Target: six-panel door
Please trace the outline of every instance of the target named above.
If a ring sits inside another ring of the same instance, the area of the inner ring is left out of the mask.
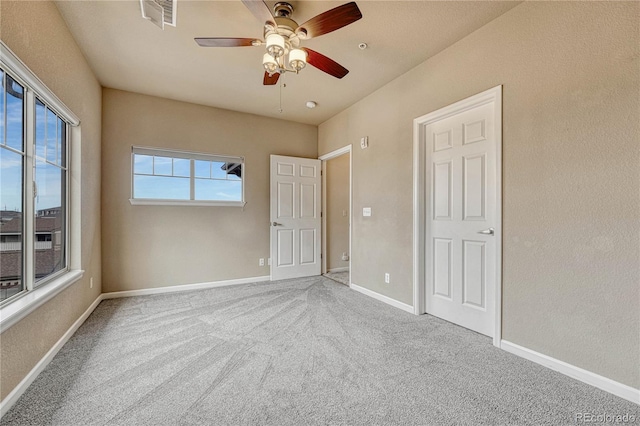
[[[321,178],[320,174],[321,164],[320,160],[272,155],[271,160],[271,280],[321,275],[321,260],[320,256],[321,240],[320,192]]]
[[[493,104],[489,103],[446,117],[425,126],[424,141],[430,162],[427,191],[430,198],[430,207],[425,251],[427,258],[427,283],[426,305],[428,313],[489,336],[494,334],[494,307],[496,245],[492,230],[495,225],[496,205],[495,123],[493,117]]]

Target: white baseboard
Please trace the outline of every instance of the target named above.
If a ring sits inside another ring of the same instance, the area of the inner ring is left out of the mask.
[[[270,281],[270,276],[261,276],[259,277],[254,277],[238,279],[201,283],[172,286],[137,290],[122,291],[105,293],[102,294],[103,299],[107,299],[127,297],[150,295],[178,292],[197,290],[207,289],[226,286],[236,285],[259,282]]]
[[[380,301],[407,312],[414,314],[414,310],[413,306],[404,303],[365,288],[357,285],[353,283],[350,283],[350,288],[361,293]]]
[[[592,372],[583,369],[532,350],[501,339],[500,348],[506,351],[546,367],[580,381],[610,393],[637,404],[640,404],[640,389],[636,389]]]
[[[248,278],[150,289],[104,293],[98,296],[95,300],[13,390],[0,403],[0,418],[4,416],[37,377],[47,366],[64,345],[86,320],[102,300],[106,299],[185,291],[251,283],[269,281],[270,276]],[[556,371],[637,404],[640,404],[640,390],[575,366],[510,342],[501,339],[500,348],[511,353]],[[361,293],[412,314],[414,313],[414,307],[360,286],[351,283],[350,288]]]
[[[64,345],[86,320],[103,299],[103,295],[101,293],[87,309],[72,325],[44,356],[23,379],[0,403],[0,418],[3,417],[28,388],[40,373],[44,370],[59,351]]]
[[[327,272],[329,273],[346,272],[350,271],[349,270],[349,267],[338,267],[340,268],[336,268],[328,269]]]

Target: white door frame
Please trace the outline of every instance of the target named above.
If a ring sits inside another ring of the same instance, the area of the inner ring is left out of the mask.
[[[327,273],[327,258],[326,241],[327,237],[326,233],[327,225],[327,216],[326,181],[326,161],[348,153],[349,155],[349,252],[349,286],[351,285],[352,267],[351,259],[352,235],[352,185],[353,165],[352,146],[351,144],[330,152],[319,157],[322,162],[322,238],[322,274]]]
[[[414,128],[413,167],[414,171],[413,216],[413,261],[414,265],[413,278],[414,297],[413,295],[414,314],[418,315],[426,313],[425,301],[426,289],[426,256],[425,243],[428,231],[426,212],[430,211],[429,198],[425,196],[427,188],[430,188],[430,171],[429,167],[431,151],[424,148],[424,129],[429,124],[470,109],[489,103],[493,103],[494,107],[496,150],[496,216],[495,233],[496,251],[495,330],[493,338],[494,346],[500,347],[501,333],[502,282],[501,278],[502,266],[502,152],[502,85],[493,88],[448,106],[414,119]]]

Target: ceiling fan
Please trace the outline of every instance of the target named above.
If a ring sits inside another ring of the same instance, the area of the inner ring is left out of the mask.
[[[351,2],[334,8],[314,17],[299,26],[291,17],[293,10],[293,6],[286,2],[275,3],[273,15],[263,0],[241,0],[249,10],[264,26],[264,41],[253,38],[232,38],[216,37],[194,38],[201,47],[233,47],[266,46],[266,52],[263,56],[263,64],[265,71],[263,81],[263,85],[275,85],[283,72],[298,72],[305,67],[307,63],[330,75],[340,79],[344,77],[349,71],[341,65],[320,53],[300,45],[301,40],[305,40],[335,31],[360,19],[362,15],[355,2]]]

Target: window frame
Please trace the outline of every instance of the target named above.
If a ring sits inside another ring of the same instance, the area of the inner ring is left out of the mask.
[[[24,296],[31,288],[28,286],[34,284],[25,279],[28,273],[29,262],[27,258],[31,242],[24,238],[30,228],[27,219],[29,216],[29,206],[27,201],[28,183],[28,157],[29,153],[27,149],[28,143],[27,125],[28,95],[27,86],[22,78],[4,64],[4,57],[0,57],[0,67],[4,75],[4,81],[9,77],[22,87],[23,100],[22,101],[22,149],[19,150],[6,144],[7,140],[7,131],[6,122],[3,128],[5,145],[0,145],[0,150],[4,149],[14,154],[20,155],[22,163],[22,204],[21,209],[22,221],[20,237],[19,241],[21,245],[21,272],[22,290],[6,299],[0,301],[0,307],[5,306],[12,301]],[[7,114],[7,96],[5,95],[3,101],[3,108],[4,114]],[[0,119],[4,121],[4,115]]]
[[[38,279],[36,270],[32,271],[34,276],[32,286],[29,290],[33,290],[42,286],[69,272],[70,268],[70,203],[70,133],[71,124],[36,93],[32,90],[30,90],[33,96],[32,104],[34,108],[32,112],[33,116],[32,124],[34,129],[32,139],[33,143],[28,144],[31,152],[27,151],[27,156],[32,158],[32,164],[30,176],[28,176],[30,182],[25,182],[25,184],[37,189],[36,178],[36,165],[37,159],[51,165],[58,167],[64,171],[64,221],[64,231],[65,267],[46,276]],[[45,114],[48,108],[66,124],[64,150],[62,154],[64,159],[60,165],[51,163],[46,157],[39,157],[36,152],[35,129],[36,121],[35,114],[36,98],[45,106]],[[33,249],[33,261],[35,266],[35,254],[37,238],[37,230],[35,223],[37,220],[37,211],[34,200],[30,217],[34,217],[33,228],[30,236]],[[25,174],[30,175],[26,170]]]
[[[133,205],[197,206],[243,207],[246,205],[245,196],[245,157],[213,154],[189,151],[161,148],[138,146],[132,146],[131,150],[130,197],[129,201]],[[186,159],[190,161],[190,174],[188,178],[190,183],[190,197],[195,197],[195,192],[194,188],[196,177],[194,168],[195,160],[211,161],[218,162],[230,162],[242,164],[241,191],[241,201],[207,200],[187,199],[166,199],[134,198],[135,191],[134,182],[136,174],[135,171],[135,154],[142,155],[168,157],[182,159]]]
[[[81,268],[81,224],[79,199],[81,195],[80,172],[80,120],[0,39],[0,68],[24,88],[23,132],[23,207],[22,211],[23,221],[22,229],[23,273],[22,277],[24,289],[18,293],[0,302],[0,332],[4,331],[75,282],[82,278],[84,272]],[[59,118],[66,123],[65,142],[65,181],[64,185],[65,229],[65,268],[37,280],[35,275],[36,217],[36,204],[34,198],[35,166],[36,97]]]

